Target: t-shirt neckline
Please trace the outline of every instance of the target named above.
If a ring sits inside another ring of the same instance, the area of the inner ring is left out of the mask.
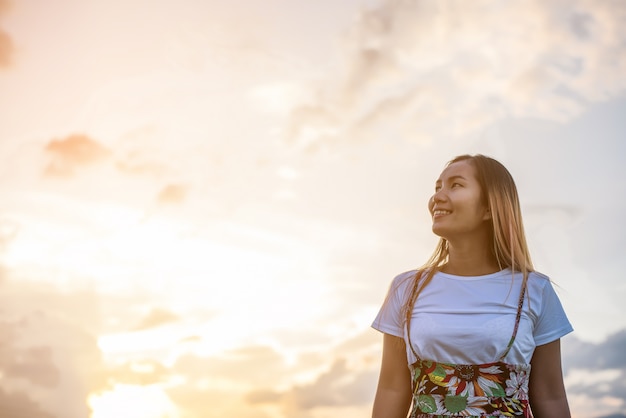
[[[511,274],[511,268],[506,268],[499,271],[485,275],[475,276],[467,276],[455,275],[439,271],[437,274],[444,278],[456,280],[462,280],[466,281],[475,280],[482,280],[495,278],[499,276],[507,274]]]

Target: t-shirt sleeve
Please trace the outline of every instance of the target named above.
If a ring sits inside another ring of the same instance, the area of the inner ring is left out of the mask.
[[[537,346],[546,344],[556,340],[573,331],[573,328],[567,317],[560,301],[550,281],[546,277],[546,284],[544,285],[541,297],[541,306],[540,310],[533,334],[535,342]]]
[[[414,276],[415,272],[407,272],[399,275],[394,278],[391,284],[384,302],[371,326],[378,331],[398,337],[404,337],[404,331],[402,313],[401,314],[404,299],[406,295],[407,286],[411,280],[410,279]]]

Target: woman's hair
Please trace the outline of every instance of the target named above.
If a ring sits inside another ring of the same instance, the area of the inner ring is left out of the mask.
[[[480,186],[482,201],[487,205],[491,215],[491,219],[489,231],[492,243],[491,253],[501,269],[510,268],[513,272],[523,272],[524,285],[530,272],[534,270],[526,241],[517,189],[511,174],[501,163],[492,158],[479,154],[474,155],[461,155],[448,162],[446,166],[462,161],[466,161],[474,167],[476,178]],[[414,277],[409,296],[405,301],[402,312],[406,323],[410,322],[413,306],[420,292],[432,279],[434,275],[448,260],[449,254],[448,241],[441,237],[438,244],[428,261],[419,269]]]

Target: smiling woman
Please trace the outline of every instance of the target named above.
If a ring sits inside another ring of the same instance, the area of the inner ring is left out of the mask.
[[[560,339],[573,330],[549,279],[534,270],[525,237],[517,188],[509,171],[498,161],[480,154],[459,156],[449,162],[436,182],[435,192],[427,205],[432,217],[432,231],[441,238],[431,258],[422,268],[398,275],[394,280],[388,296],[373,325],[378,330],[384,333],[383,356],[379,383],[374,405],[373,417],[406,417],[409,410],[411,418],[431,418],[447,416],[485,417],[505,415],[520,417],[570,418],[561,367]]]
[[[126,418],[122,404],[137,404],[156,417],[173,403],[192,417],[363,417],[363,409],[351,415],[337,409],[339,404],[369,409],[372,361],[381,347],[371,344],[362,315],[375,309],[389,270],[427,257],[432,237],[421,233],[432,227],[459,247],[461,234],[474,231],[481,218],[458,197],[465,186],[444,183],[433,218],[416,218],[414,209],[422,191],[431,188],[442,153],[490,152],[524,175],[519,185],[528,205],[542,204],[527,224],[536,264],[562,285],[561,297],[581,339],[599,340],[626,327],[624,271],[626,183],[615,182],[622,172],[625,137],[626,2],[574,0],[567,2],[431,2],[378,0],[316,1],[72,0],[0,0],[0,218],[18,227],[0,231],[0,340],[14,342],[14,350],[0,352],[16,359],[32,348],[52,346],[48,370],[58,370],[60,387],[45,390],[36,384],[45,373],[33,367],[31,386],[1,357],[2,390],[21,388],[56,417],[88,416],[70,412],[73,402],[85,411],[88,392],[96,418]],[[609,411],[603,398],[588,399],[591,390],[574,384],[568,394],[578,396],[576,418],[623,412],[626,398],[609,380],[597,393],[614,394],[622,403]],[[223,413],[227,396],[239,408],[247,390],[260,390],[275,413]],[[324,369],[347,381],[357,376],[363,392],[333,391]],[[133,386],[146,376],[130,370],[133,363],[154,364],[153,386]],[[45,319],[53,317],[71,324],[77,335],[75,343]],[[88,346],[89,356],[76,363],[75,347]],[[330,368],[341,356],[349,360],[345,368]],[[210,391],[214,411],[203,412]],[[9,284],[20,289],[19,298],[6,291]],[[83,384],[93,374],[106,381]],[[567,219],[554,208],[571,208]],[[599,184],[611,184],[612,194],[602,191]],[[567,149],[567,158],[552,158]],[[178,376],[186,381],[172,389]],[[445,306],[463,307],[455,300]]]

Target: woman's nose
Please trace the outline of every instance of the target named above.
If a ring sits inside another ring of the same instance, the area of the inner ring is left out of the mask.
[[[445,194],[442,189],[439,189],[432,197],[433,204],[445,201]]]
[[[435,192],[437,193],[433,194],[429,202],[429,206],[428,204],[429,210],[431,210],[432,211],[437,203],[441,203],[442,202],[442,198],[439,192]]]

